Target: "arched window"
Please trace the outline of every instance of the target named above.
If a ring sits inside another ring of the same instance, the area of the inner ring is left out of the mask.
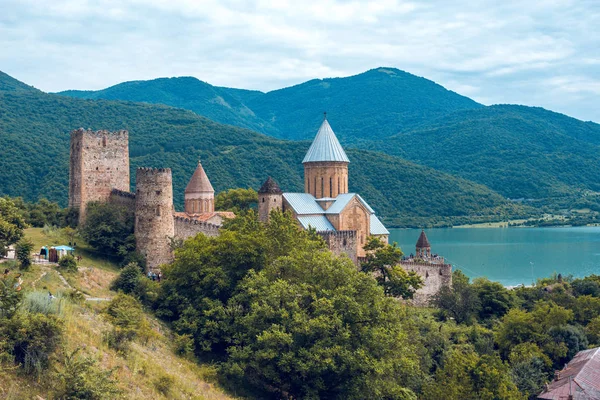
[[[338,175],[338,194],[342,193],[341,192],[340,187],[340,178]]]
[[[161,211],[160,206],[157,206],[156,211],[156,216],[161,216]]]
[[[308,178],[307,181],[307,192],[310,193],[310,178]]]
[[[321,177],[321,197],[324,197],[324,179],[325,178]]]
[[[332,177],[330,177],[329,182],[329,197],[333,197],[333,188]]]
[[[106,147],[107,143],[107,141],[106,137],[103,137],[102,142],[102,146],[105,147]]]

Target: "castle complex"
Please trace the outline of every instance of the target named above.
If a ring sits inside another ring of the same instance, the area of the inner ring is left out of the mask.
[[[136,192],[130,192],[128,131],[109,132],[79,129],[71,132],[69,206],[78,209],[80,223],[85,220],[87,205],[91,202],[109,202],[123,206],[135,213],[135,234],[137,250],[145,257],[150,271],[172,260],[171,240],[185,239],[201,233],[210,236],[216,236],[225,219],[235,217],[234,213],[215,211],[214,190],[200,161],[185,190],[183,212],[175,212],[173,202],[172,169],[137,168],[135,180]],[[363,247],[371,235],[387,243],[390,234],[370,206],[359,194],[348,192],[348,165],[350,161],[325,117],[303,161],[304,169],[304,193],[283,192],[270,176],[259,190],[258,207],[259,219],[266,223],[272,210],[290,211],[303,229],[314,229],[325,241],[332,253],[345,254],[357,265],[366,254]],[[424,280],[425,286],[415,294],[415,303],[423,303],[442,286],[451,284],[451,266],[444,263],[443,258],[432,256],[427,238],[423,231],[416,246],[416,256],[407,258],[402,263],[404,269],[417,272]]]

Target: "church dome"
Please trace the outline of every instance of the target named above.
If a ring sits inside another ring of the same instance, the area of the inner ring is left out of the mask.
[[[349,163],[349,159],[328,122],[326,118],[325,118],[314,140],[305,156],[302,163],[319,162],[344,162]]]
[[[203,193],[210,192],[215,193],[212,185],[199,160],[197,167],[186,188],[185,191],[186,194],[197,193]]]

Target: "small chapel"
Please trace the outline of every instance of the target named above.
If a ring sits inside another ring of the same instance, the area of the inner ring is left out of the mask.
[[[304,193],[283,192],[273,178],[269,177],[259,190],[259,218],[266,222],[272,209],[278,209],[291,212],[303,229],[315,229],[325,240],[333,252],[337,254],[345,253],[355,262],[366,256],[363,248],[368,236],[375,236],[388,243],[389,232],[378,218],[373,208],[357,193],[351,193],[348,189],[349,176],[348,167],[350,161],[326,118],[326,115],[311,145],[302,162],[304,167]]]

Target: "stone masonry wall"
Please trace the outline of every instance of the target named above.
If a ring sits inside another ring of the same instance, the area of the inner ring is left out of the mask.
[[[174,220],[175,238],[182,239],[184,240],[191,237],[195,236],[199,233],[203,233],[207,236],[218,236],[219,232],[219,226],[212,224],[195,220],[188,218],[176,216]]]
[[[432,296],[436,294],[443,286],[450,286],[452,283],[452,266],[449,264],[433,264],[413,262],[402,262],[401,265],[404,270],[416,272],[423,280],[424,286],[416,292],[413,298],[412,303],[418,306],[426,306]]]
[[[332,197],[337,197],[339,194],[348,193],[348,163],[344,162],[311,162],[304,164],[305,188],[305,193],[311,193],[315,198]]]
[[[137,250],[146,257],[147,265],[150,270],[157,270],[160,265],[171,262],[173,256],[170,244],[172,239],[175,235],[173,209],[173,200],[172,177],[171,169],[138,168],[136,172],[136,202],[135,233]]]
[[[108,202],[113,188],[123,191],[130,191],[128,132],[124,130],[113,132],[104,130],[94,131],[81,129],[71,132],[70,161],[69,207],[78,208],[80,213],[80,222],[85,221],[86,207],[89,202],[97,201]]]
[[[274,194],[264,193],[259,195],[258,212],[260,221],[265,223],[268,222],[270,213],[273,210],[277,209],[281,210],[283,207],[283,194]]]
[[[325,241],[332,252],[337,255],[346,254],[356,265],[357,261],[357,240],[356,231],[327,231],[318,233]]]
[[[135,193],[127,192],[116,189],[113,189],[110,194],[109,201],[112,205],[113,204],[125,207],[132,212],[135,212],[136,202],[136,197]]]

